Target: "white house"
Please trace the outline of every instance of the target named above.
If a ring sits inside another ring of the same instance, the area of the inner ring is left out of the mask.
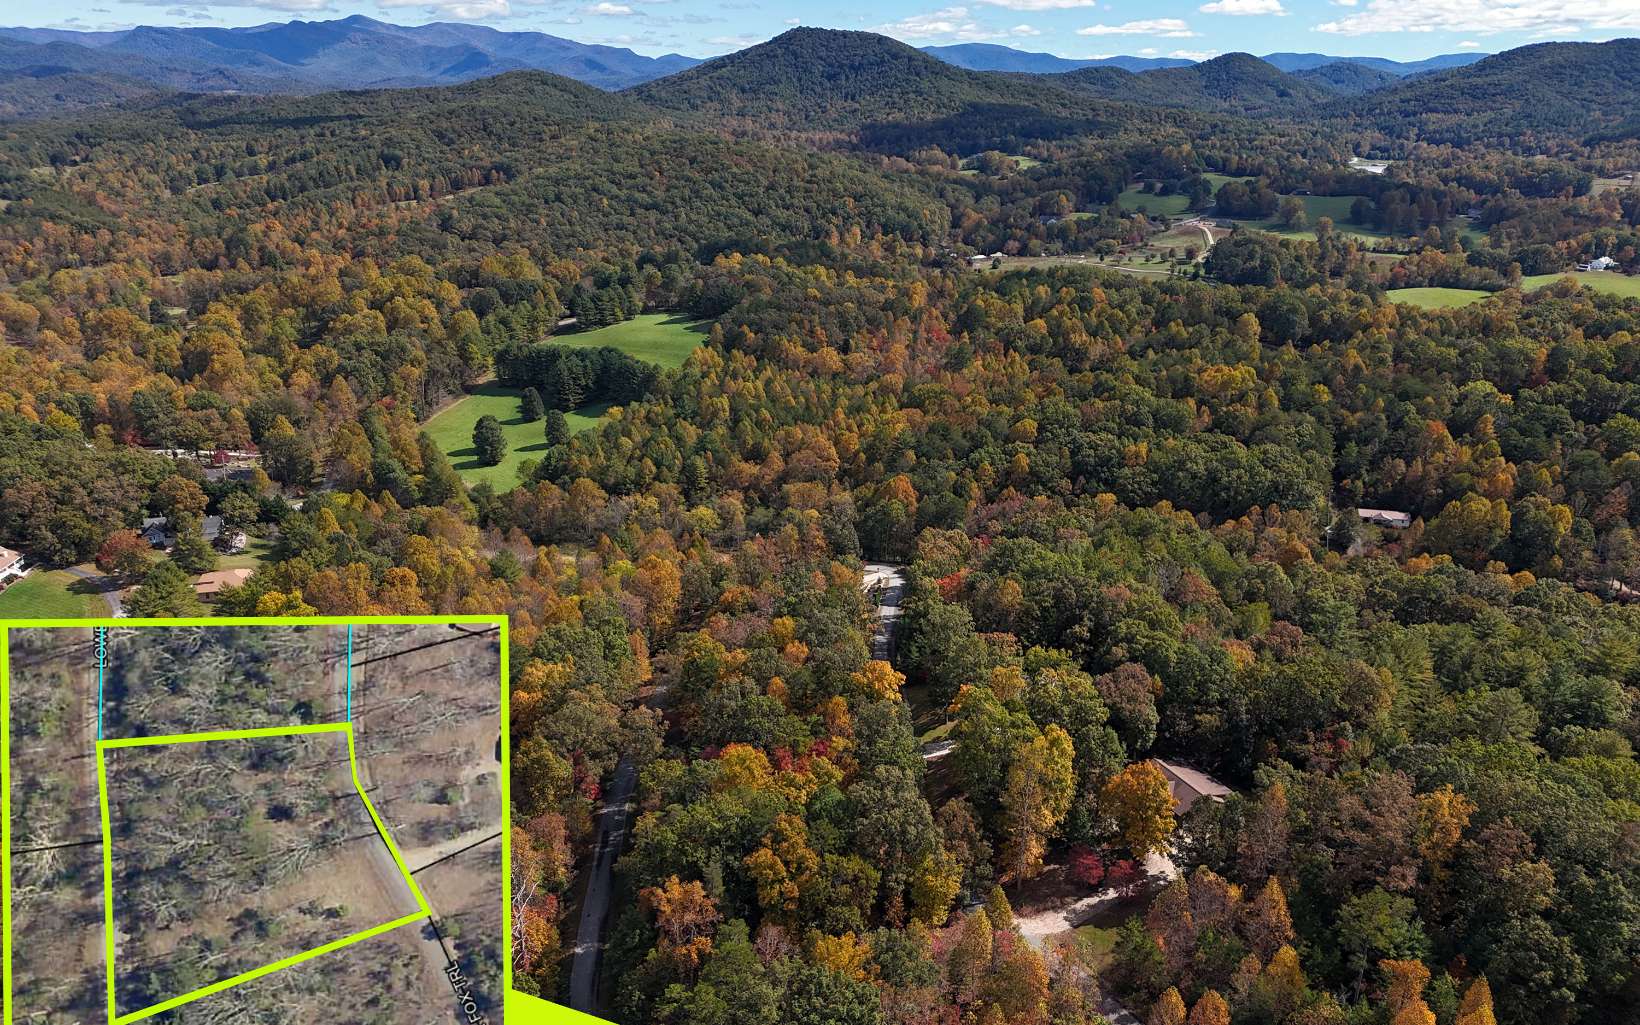
[[[23,556],[19,552],[0,546],[0,591],[26,576],[27,569]]]
[[[1608,256],[1602,256],[1588,262],[1578,264],[1577,269],[1581,271],[1608,271],[1617,267],[1619,262]]]
[[[1357,515],[1363,522],[1394,529],[1405,529],[1411,526],[1413,517],[1410,513],[1399,511],[1362,508],[1357,508]]]

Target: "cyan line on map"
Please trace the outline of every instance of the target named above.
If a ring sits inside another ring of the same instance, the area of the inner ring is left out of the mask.
[[[103,627],[99,627],[94,630],[95,638],[95,652],[97,660],[98,682],[97,715],[97,740],[101,741],[103,737],[103,703],[107,629]]]

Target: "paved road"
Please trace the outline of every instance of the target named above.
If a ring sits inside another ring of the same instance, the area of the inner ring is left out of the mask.
[[[101,595],[108,606],[113,617],[118,618],[125,616],[119,588],[105,575],[71,566],[66,568],[66,572],[75,577],[97,584]]]
[[[954,751],[957,745],[955,740],[945,739],[947,740],[931,741],[923,747],[923,757],[925,761],[933,761],[944,757]]]
[[[570,1006],[577,1011],[596,1013],[598,1009],[598,979],[613,886],[613,866],[624,848],[630,819],[631,801],[637,780],[636,767],[624,758],[616,769],[599,816],[598,845],[580,920],[573,957],[570,985]]]
[[[862,586],[876,604],[876,623],[871,642],[871,655],[873,659],[892,661],[901,608],[907,581],[903,567],[889,564],[868,563],[863,567]]]

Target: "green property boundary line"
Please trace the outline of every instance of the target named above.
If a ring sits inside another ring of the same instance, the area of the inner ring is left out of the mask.
[[[103,854],[104,913],[109,1025],[126,1025],[408,925],[433,918],[431,907],[363,787],[359,774],[352,722],[196,733],[97,741],[96,754]],[[308,735],[332,732],[346,735],[352,781],[379,834],[416,899],[419,911],[122,1016],[118,1015],[115,986],[111,824],[105,754],[108,749],[263,737]],[[508,620],[505,616],[405,616],[47,620],[0,620],[0,929],[0,966],[5,978],[0,994],[4,1025],[14,1025],[12,965],[10,735],[9,635],[12,629],[251,626],[318,627],[368,625],[483,625],[499,629],[502,841],[502,992],[495,997],[500,1006],[512,992],[512,948],[510,756],[510,680]]]

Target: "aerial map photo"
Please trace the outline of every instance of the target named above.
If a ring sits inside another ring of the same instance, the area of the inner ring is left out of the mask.
[[[0,1025],[1640,1025],[1640,0],[0,0],[0,791]]]
[[[396,1025],[502,1020],[507,949],[499,621],[436,624],[177,626],[8,629],[10,962],[9,1013],[13,1022],[279,1022],[322,1019],[345,1001],[350,1021]]]

